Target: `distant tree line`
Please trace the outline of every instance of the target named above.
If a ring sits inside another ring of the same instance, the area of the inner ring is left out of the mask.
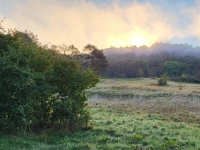
[[[138,78],[142,77],[151,78],[162,77],[166,73],[170,80],[187,82],[200,83],[200,56],[198,50],[200,50],[200,47],[195,47],[194,49],[191,45],[185,44],[156,43],[149,48],[145,46],[137,47],[136,46],[121,48],[115,48],[113,47],[108,49],[100,50],[95,46],[90,44],[86,45],[83,50],[82,53],[76,48],[72,45],[67,47],[68,46],[60,46],[55,49],[57,51],[62,51],[65,53],[76,54],[76,57],[81,60],[83,68],[92,68],[95,72],[101,76],[105,77],[114,78]],[[176,52],[172,50],[177,49]],[[197,54],[197,56],[193,55]]]
[[[146,55],[140,55],[138,56],[132,52],[128,52],[130,53],[120,54],[110,54],[106,56],[108,61],[109,65],[105,74],[106,77],[115,78],[130,78],[147,77],[145,78],[154,77],[161,77],[165,72],[171,80],[189,82],[200,83],[200,58],[198,57],[192,56],[186,55],[188,56],[181,56],[177,55],[174,53],[165,52],[161,52],[156,54]]]

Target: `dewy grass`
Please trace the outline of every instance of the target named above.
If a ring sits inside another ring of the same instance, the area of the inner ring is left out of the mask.
[[[156,95],[162,93],[168,95],[166,94],[181,96],[179,95],[187,96],[191,96],[191,94],[194,96],[199,96],[200,92],[200,89],[198,84],[179,83],[170,81],[168,81],[168,85],[163,87],[157,86],[157,80],[152,79],[148,79],[144,78],[145,79],[140,78],[142,79],[104,79],[95,87],[90,90],[89,89],[89,93],[94,94],[100,94],[113,93],[113,96],[115,96],[115,94],[128,94],[133,93],[139,95],[139,94],[143,96],[148,95]],[[180,84],[182,88],[182,90],[180,90]]]
[[[181,122],[177,122],[162,120],[159,116],[151,114],[131,113],[121,113],[114,111],[107,110],[99,108],[92,108],[91,111],[93,117],[92,118],[94,125],[93,129],[86,131],[82,131],[64,136],[62,133],[62,135],[50,134],[46,135],[42,134],[38,135],[11,136],[1,136],[0,139],[1,144],[0,149],[55,149],[67,150],[70,149],[74,150],[78,149],[82,150],[104,149],[107,150],[114,149],[112,150],[119,149],[167,149],[165,150],[172,149],[196,149],[200,148],[200,126],[193,124],[188,124]]]
[[[196,150],[200,149],[200,118],[200,100],[198,96],[200,90],[195,84],[185,84],[181,83],[182,88],[180,91],[179,87],[180,83],[170,82],[169,81],[167,87],[160,87],[156,86],[157,81],[149,79],[104,79],[94,88],[88,92],[94,94],[89,100],[88,102],[92,118],[91,122],[92,128],[89,130],[85,130],[70,134],[45,132],[38,134],[32,134],[17,136],[0,135],[0,150],[71,150],[118,150],[122,149],[127,150],[141,149],[148,150],[152,149],[163,150],[177,149],[184,150]],[[106,97],[106,93],[111,93],[109,97]],[[133,92],[133,97],[129,95]]]

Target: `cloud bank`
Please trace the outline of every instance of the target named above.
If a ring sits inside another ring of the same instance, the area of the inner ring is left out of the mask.
[[[200,38],[200,4],[194,9],[189,9],[184,12],[192,21],[187,29],[182,28],[178,22],[181,18],[169,12],[164,12],[160,7],[147,2],[139,3],[136,0],[122,7],[119,2],[115,1],[108,5],[104,4],[96,4],[96,3],[83,0],[64,1],[58,0],[26,0],[28,1],[20,0],[16,1],[12,0],[5,0],[7,1],[0,0],[4,8],[9,8],[9,12],[5,10],[4,12],[0,11],[0,18],[7,17],[3,24],[4,27],[11,28],[15,27],[21,30],[28,30],[38,35],[40,42],[54,44],[66,44],[68,45],[73,44],[81,50],[86,44],[90,43],[95,45],[100,48],[104,48],[112,46],[117,47],[135,45],[139,46],[144,44],[149,46],[156,42],[167,41],[175,37],[184,37],[188,35],[191,36],[196,36]]]

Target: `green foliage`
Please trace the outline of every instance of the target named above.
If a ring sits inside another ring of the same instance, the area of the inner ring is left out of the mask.
[[[91,70],[83,70],[80,63],[77,59],[63,55],[43,47],[34,39],[37,39],[24,32],[14,31],[7,33],[0,32],[0,78],[1,76],[0,85],[0,132],[28,132],[34,130],[39,130],[51,127],[63,129],[67,131],[74,131],[79,129],[83,126],[87,126],[88,121],[90,118],[86,106],[87,97],[86,92],[87,89],[94,86],[99,81],[99,77]]]
[[[158,80],[158,84],[159,86],[163,86],[167,85],[167,74],[165,74]]]
[[[93,45],[89,44],[88,44],[85,46],[83,51],[90,54],[89,59],[90,57],[90,60],[87,65],[87,66],[92,68],[94,70],[99,74],[103,76],[108,66],[108,63],[104,54],[102,50],[97,49],[97,47]]]
[[[169,81],[169,86],[162,88],[155,86],[155,80],[147,79],[102,79],[95,88],[89,89],[97,92],[96,95],[88,103],[90,107],[90,112],[92,119],[89,125],[93,124],[94,125],[92,129],[85,132],[83,130],[72,134],[70,133],[66,135],[65,132],[53,132],[48,130],[38,133],[31,134],[31,133],[20,135],[0,135],[0,149],[21,150],[44,149],[67,150],[65,149],[73,150],[77,149],[94,150],[94,149],[117,150],[121,149],[128,150],[136,149],[159,150],[184,149],[193,150],[200,149],[200,144],[199,140],[200,136],[199,120],[198,116],[199,110],[198,103],[199,95],[192,92],[191,89],[198,90],[198,85],[182,83],[184,90],[178,90],[179,83]],[[121,94],[116,96],[114,92],[111,98],[97,98],[97,95],[103,95],[98,91],[109,92],[115,91]],[[129,97],[122,99],[121,95],[128,92],[129,89],[131,94],[134,91],[142,96],[140,97]],[[144,100],[141,104],[137,102],[142,98]],[[196,108],[191,115],[191,108]],[[148,94],[151,94],[150,99],[147,99]],[[176,116],[179,121],[175,120]],[[194,103],[194,98],[197,101]]]
[[[106,57],[108,61],[109,65],[106,71],[106,76],[110,78],[124,78],[124,77],[128,78],[147,77],[151,77],[156,78],[162,76],[165,72],[170,78],[174,78],[174,82],[176,80],[181,80],[185,82],[192,82],[199,83],[200,75],[200,59],[199,57],[189,56],[180,56],[176,55],[173,53],[160,52],[156,54],[153,54],[149,55],[149,53],[145,55],[137,55],[132,52],[125,52],[117,51],[113,54],[107,51],[107,55]],[[181,78],[182,74],[186,74],[186,78]],[[106,55],[106,49],[104,52],[105,52]]]
[[[169,62],[165,62],[164,67],[165,65],[167,75],[171,77],[175,77],[180,76],[182,75],[182,71],[186,68],[187,65],[184,63],[179,62],[175,61],[167,61]]]
[[[147,62],[143,60],[122,60],[118,59],[115,61],[109,61],[109,68],[108,66],[107,73],[106,71],[107,76],[115,77],[119,77],[135,78],[144,77],[148,77],[149,71],[149,66]],[[108,59],[109,60],[109,56]]]
[[[21,149],[27,150],[36,149],[42,149],[65,150],[67,149],[72,150],[92,150],[96,149],[109,150],[117,150],[122,149],[126,150],[141,149],[148,150],[153,149],[157,150],[186,149],[196,149],[200,148],[199,138],[200,136],[200,131],[199,126],[191,123],[187,124],[182,122],[174,122],[170,120],[163,120],[154,114],[151,115],[155,117],[149,117],[144,113],[139,114],[132,112],[123,112],[123,113],[114,111],[110,112],[105,108],[101,108],[92,108],[91,112],[95,125],[94,129],[90,130],[86,132],[82,131],[71,134],[65,135],[62,133],[48,132],[44,132],[40,134],[32,134],[17,136],[10,136],[0,135],[0,149],[8,149],[12,150]],[[107,122],[113,118],[117,119],[109,124]],[[157,128],[153,128],[156,123]]]

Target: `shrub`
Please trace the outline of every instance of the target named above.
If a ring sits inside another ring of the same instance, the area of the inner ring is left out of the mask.
[[[163,86],[167,85],[167,75],[165,73],[158,81],[158,86]]]
[[[0,132],[28,132],[32,130],[42,130],[51,127],[63,129],[70,131],[74,131],[79,129],[83,126],[87,126],[88,121],[90,118],[88,111],[86,109],[86,102],[87,98],[86,91],[89,88],[94,86],[99,81],[99,77],[91,69],[83,70],[79,60],[53,51],[43,47],[37,42],[31,39],[27,33],[17,31],[13,31],[9,33],[0,32],[0,38],[8,42],[0,42],[0,68],[0,78],[1,76],[0,85]]]

